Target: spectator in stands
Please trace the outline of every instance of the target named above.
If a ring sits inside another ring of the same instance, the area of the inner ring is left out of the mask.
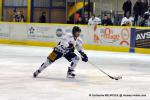
[[[149,14],[148,24],[147,24],[150,28],[150,16]]]
[[[104,15],[104,17],[102,21],[102,25],[108,26],[109,25],[113,25],[112,20],[107,16],[109,15]]]
[[[128,11],[131,17],[132,4],[131,0],[126,0],[124,3],[122,8],[124,12],[124,15],[125,17]]]
[[[78,24],[80,22],[81,18],[80,13],[75,13],[74,17],[75,19],[74,18],[75,22],[76,23]]]
[[[42,12],[42,14],[39,19],[39,22],[42,23],[46,23],[46,12]]]
[[[126,16],[124,16],[121,22],[121,26],[132,26],[134,20],[133,17],[130,16],[129,11]]]
[[[15,8],[13,11],[13,20],[15,23],[15,17],[17,14],[17,10]]]
[[[16,13],[14,15],[13,21],[16,22],[23,22],[24,20],[22,15],[21,17],[21,12],[20,11],[16,11]]]
[[[143,0],[142,5],[142,15],[144,15],[144,12],[148,11],[148,1],[147,0]]]
[[[21,21],[21,22],[25,22],[25,19],[23,11],[20,11]]]
[[[143,14],[149,14],[150,16],[150,6],[149,9]]]
[[[79,17],[78,22],[77,20],[76,24],[84,24],[84,21],[82,17]]]
[[[134,16],[134,25],[138,25],[138,23],[137,23],[139,18],[142,16],[142,11],[143,7],[142,9],[143,6],[141,0],[137,0],[133,8],[135,18]]]
[[[144,16],[144,18],[140,24],[140,26],[150,26],[150,15],[147,13],[145,13]]]
[[[8,10],[7,15],[7,19],[8,17],[7,21],[12,22],[14,17],[13,18],[14,14],[14,10]],[[2,21],[5,20],[6,17],[2,17]]]
[[[102,22],[101,15],[98,15],[97,17],[99,20],[99,25],[103,23]]]
[[[101,19],[97,17],[93,14],[89,20],[88,23],[88,25],[100,25],[101,23]]]

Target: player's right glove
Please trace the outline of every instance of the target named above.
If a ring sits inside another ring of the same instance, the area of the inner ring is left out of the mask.
[[[84,52],[80,51],[79,52],[81,55],[82,61],[87,62],[88,61],[88,57],[87,56]]]

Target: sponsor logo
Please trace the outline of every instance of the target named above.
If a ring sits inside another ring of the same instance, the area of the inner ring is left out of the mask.
[[[115,30],[108,28],[102,28],[99,30],[99,34],[96,34],[97,30],[96,32],[96,27],[94,31],[93,29],[94,33],[93,35],[94,37],[94,43],[99,43],[103,44],[107,43],[117,45],[122,45],[126,46],[124,45],[129,46],[130,45],[129,41],[130,37],[130,33],[129,29],[123,28],[125,29],[121,29],[118,31],[119,30]]]
[[[136,39],[137,40],[141,40],[150,39],[150,32],[145,32],[147,33],[143,33],[137,34]]]
[[[122,29],[121,34],[121,38],[122,42],[121,40],[120,45],[127,44],[125,45],[129,45],[129,42],[128,41],[130,37],[130,34],[128,29]]]
[[[34,34],[35,29],[32,27],[29,28],[29,33],[32,34]]]
[[[115,34],[112,32],[114,31],[109,28],[106,28],[101,36],[103,41],[109,43],[113,43],[119,40],[120,37],[119,34]]]

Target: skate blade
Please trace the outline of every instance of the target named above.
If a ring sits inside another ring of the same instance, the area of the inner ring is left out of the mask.
[[[33,74],[33,78],[37,78],[38,74],[34,73]]]
[[[38,76],[34,74],[33,73],[33,78],[36,78]]]
[[[76,77],[74,76],[67,75],[67,78],[74,79]]]

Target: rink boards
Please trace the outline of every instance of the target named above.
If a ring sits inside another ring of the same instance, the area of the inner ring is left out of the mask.
[[[150,48],[149,50],[150,42],[150,33],[149,28],[130,27],[110,26],[96,26],[78,25],[82,28],[81,37],[83,40],[85,49],[94,50],[112,51],[121,52],[143,53],[150,54]],[[56,30],[59,28],[63,30],[63,32],[68,34],[71,33],[71,30],[74,25],[62,24],[49,24],[29,23],[13,23],[1,22],[0,25],[0,43],[9,44],[27,45],[36,46],[48,46],[53,47],[55,46],[58,39],[56,35]]]

